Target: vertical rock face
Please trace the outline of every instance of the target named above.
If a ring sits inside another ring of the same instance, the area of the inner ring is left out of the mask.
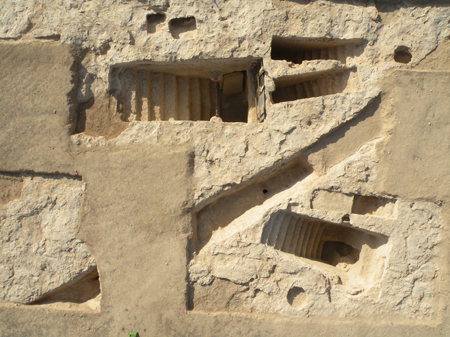
[[[332,329],[345,336],[376,335],[439,335],[448,330],[448,243],[446,230],[449,220],[449,130],[449,10],[448,3],[415,1],[255,0],[161,0],[47,1],[21,0],[0,3],[0,335],[119,335],[129,329],[145,336],[218,335],[293,336],[301,330],[324,336]],[[72,311],[83,311],[80,318]]]
[[[14,183],[16,192],[7,194],[12,200],[5,205],[1,206],[0,239],[2,250],[0,254],[2,287],[0,295],[2,301],[27,304],[36,301],[82,277],[96,268],[96,264],[85,244],[80,240],[76,238],[82,194],[82,183],[77,179],[61,176],[43,176],[26,174],[15,176],[4,175],[0,176],[3,185]],[[9,191],[15,189],[11,187]]]

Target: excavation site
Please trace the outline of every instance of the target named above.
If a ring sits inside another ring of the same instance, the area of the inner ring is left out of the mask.
[[[450,94],[450,10],[449,1],[391,0],[21,0],[0,2],[0,336],[128,337],[179,336],[256,337],[293,336],[398,337],[449,336],[450,250],[448,231],[450,220]]]

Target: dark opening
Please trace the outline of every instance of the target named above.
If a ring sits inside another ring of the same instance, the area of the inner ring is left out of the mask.
[[[347,214],[343,216],[342,219],[343,222],[349,222],[350,220],[350,216]]]
[[[159,13],[155,13],[157,14],[148,14],[147,17],[147,33],[155,33],[156,31],[157,26],[165,21],[166,17],[165,14]]]
[[[222,87],[219,93],[219,97],[220,107],[219,114],[223,122],[247,122],[248,112],[248,100],[246,88],[246,74],[244,70],[243,72],[236,72],[224,75],[222,81]]]
[[[187,17],[185,18],[179,18],[173,19],[169,21],[169,29],[172,35],[175,39],[179,39],[180,38],[180,34],[196,30],[196,21],[195,17]]]
[[[406,64],[410,62],[412,58],[412,56],[408,47],[404,46],[401,46],[397,47],[394,53],[394,58],[395,62],[402,63]]]
[[[359,251],[351,246],[343,242],[337,241],[326,241],[323,246],[321,258],[322,261],[331,265],[335,266],[342,262],[349,264],[353,264],[359,260]]]
[[[267,189],[263,189],[263,193],[265,194],[269,192],[268,191]]]
[[[304,61],[313,60],[339,60],[337,53],[337,48],[310,48],[306,49],[300,48],[293,48],[282,46],[277,47],[276,45],[272,44],[271,58],[275,60],[284,60],[295,63],[300,64]],[[343,52],[342,61],[345,64],[345,55]],[[344,46],[340,48],[346,48]]]
[[[185,295],[186,309],[190,311],[194,309],[194,294],[195,290],[193,285],[190,281],[189,271],[188,273],[187,271],[186,278],[186,291]],[[194,241],[196,240],[195,229],[194,227],[194,234],[189,236],[187,239],[186,252],[187,261],[191,261],[193,259],[195,250],[195,245]]]
[[[86,110],[90,109],[94,104],[95,101],[93,97],[91,99],[84,103],[80,103],[78,106],[76,122],[75,127],[75,134],[84,132],[86,128]]]
[[[278,37],[274,36],[272,40],[271,51],[271,58],[275,60],[284,60],[295,63],[300,64],[304,61],[315,60],[337,60],[344,64],[346,63],[346,58],[356,56],[361,54],[364,46],[362,40],[316,40],[301,38],[294,38]]]

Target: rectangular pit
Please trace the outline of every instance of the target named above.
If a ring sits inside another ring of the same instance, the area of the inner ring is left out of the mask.
[[[337,60],[344,64],[347,62],[347,58],[358,56],[364,51],[365,44],[365,40],[357,39],[348,40],[328,39],[318,39],[287,37],[282,37],[274,36],[272,39],[272,43],[271,58],[274,60],[284,60],[298,64],[300,64],[305,61],[316,60]]]
[[[169,30],[173,38],[178,39],[188,39],[193,37],[195,32],[197,28],[196,25],[196,21],[195,17],[191,16],[190,17],[186,17],[171,19],[169,22]]]
[[[379,276],[378,272],[385,260],[378,258],[377,250],[386,244],[388,240],[386,236],[346,225],[326,222],[322,220],[304,217],[288,212],[276,212],[265,225],[260,242],[283,252],[328,264],[346,272],[353,268],[353,275],[363,278],[373,278],[364,271],[372,266],[375,273]]]
[[[257,77],[261,65],[260,61],[253,59],[243,59],[235,61],[210,61],[182,63],[146,64],[125,65],[115,67],[111,70],[110,79],[110,91],[116,100],[116,111],[121,114],[122,121],[161,121],[176,120],[209,121],[212,117],[217,116],[224,122],[258,122],[258,116],[262,114],[256,99],[261,95]]]
[[[360,90],[361,88],[356,70],[350,69],[342,71],[334,71],[323,74],[313,75],[307,77],[303,76],[294,76],[282,78],[275,80],[276,90],[271,93],[273,103],[278,103],[335,94],[352,91]]]

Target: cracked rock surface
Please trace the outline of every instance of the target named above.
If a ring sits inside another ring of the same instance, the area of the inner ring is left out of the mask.
[[[81,203],[82,183],[73,179],[62,177],[49,178],[39,176],[25,175],[19,178],[4,176],[0,177],[4,181],[22,185],[21,190],[17,197],[6,205],[0,206],[0,239],[2,249],[0,253],[1,271],[0,275],[2,285],[0,296],[2,301],[21,303],[30,303],[72,281],[80,278],[85,274],[95,268],[96,264],[85,244],[76,237],[78,225],[78,216]]]

